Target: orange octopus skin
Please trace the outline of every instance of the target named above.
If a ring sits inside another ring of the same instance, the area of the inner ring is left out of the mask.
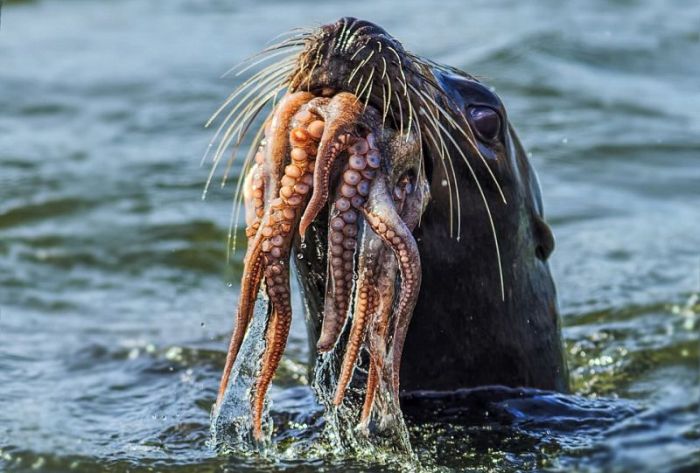
[[[344,356],[335,396],[333,401],[336,406],[340,405],[344,398],[345,392],[351,380],[353,371],[355,367],[366,328],[369,319],[377,311],[378,297],[376,289],[372,282],[376,281],[376,275],[374,265],[369,264],[365,266],[359,280],[355,305],[355,310],[349,338]],[[374,389],[370,385],[372,374],[370,373],[368,380],[367,390]],[[360,271],[363,269],[361,264]]]
[[[250,240],[244,261],[244,267],[235,326],[229,346],[224,369],[217,396],[216,405],[219,405],[227,387],[231,372],[247,330],[250,320],[261,281],[262,272],[261,247],[263,239],[259,228],[254,238]],[[290,122],[293,116],[302,106],[313,98],[312,94],[304,92],[298,92],[284,97],[274,113],[268,127],[266,134],[269,138],[264,157],[265,162],[259,165],[266,167],[267,181],[267,189],[263,191],[264,195],[276,195],[278,191],[280,168],[283,168],[287,155],[287,135]],[[270,216],[262,215],[262,222]]]
[[[329,189],[329,175],[336,158],[347,146],[348,135],[352,133],[364,110],[364,106],[355,95],[345,92],[341,92],[333,97],[323,109],[314,111],[320,115],[328,125],[324,131],[319,146],[319,151],[313,175],[313,192],[299,224],[299,233],[303,238],[308,227],[322,209],[328,199]]]
[[[344,397],[345,391],[350,381],[363,339],[368,320],[374,313],[379,300],[376,290],[376,280],[380,270],[377,266],[384,246],[380,239],[373,232],[365,231],[363,236],[358,267],[359,278],[357,283],[354,314],[348,342],[346,346],[342,365],[334,400],[334,405],[340,405]],[[346,184],[356,184],[357,193],[361,198],[354,203],[359,207],[363,206],[372,181],[376,175],[380,162],[379,155],[374,145],[374,139],[371,134],[367,140],[367,149],[360,147],[356,152],[365,152],[364,160],[353,159],[358,155],[351,156],[348,168],[343,176]],[[349,177],[355,178],[350,181]]]
[[[255,163],[250,170],[244,182],[244,199],[246,227],[246,234],[249,244],[257,233],[264,214],[265,190],[268,178],[264,164],[264,155],[265,151],[263,143],[261,144],[255,156]]]
[[[290,133],[290,141],[294,148],[291,154],[291,163],[284,168],[284,175],[280,182],[279,196],[271,202],[268,218],[259,231],[263,238],[260,246],[263,254],[265,282],[272,309],[272,316],[267,327],[266,342],[261,369],[257,379],[252,401],[253,436],[257,440],[262,440],[262,417],[265,397],[273,376],[280,362],[286,344],[292,317],[289,277],[289,256],[295,227],[311,188],[314,159],[309,150],[315,148],[315,131],[323,126],[319,120],[313,120],[306,128],[296,127]]]
[[[328,351],[335,345],[346,321],[352,295],[355,253],[357,243],[356,239],[358,232],[358,211],[364,204],[369,191],[371,181],[376,174],[380,161],[377,153],[373,151],[371,160],[368,140],[358,137],[348,149],[351,154],[341,176],[342,178],[337,197],[330,215],[328,248],[329,254],[327,290],[324,305],[324,314],[321,332],[316,346],[320,352]]]
[[[368,222],[392,251],[401,276],[401,283],[399,287],[397,306],[394,315],[391,354],[391,387],[395,401],[398,402],[400,365],[402,352],[407,330],[420,287],[421,271],[420,259],[416,243],[411,232],[418,222],[422,212],[427,190],[418,186],[413,194],[406,197],[403,219],[399,217],[392,205],[387,203],[387,193],[385,184],[378,178],[370,196],[370,201],[365,211]],[[386,340],[388,314],[384,310],[375,339]]]
[[[266,125],[265,139],[245,180],[243,186],[249,246],[244,261],[244,270],[235,329],[232,336],[216,404],[220,403],[229,381],[231,372],[249,324],[257,295],[264,277],[266,291],[270,301],[270,317],[265,332],[265,346],[251,396],[252,434],[257,441],[263,440],[262,421],[266,395],[284,352],[292,320],[289,273],[291,246],[297,229],[302,236],[328,200],[331,170],[339,155],[347,150],[349,156],[341,174],[329,219],[327,284],[322,326],[317,345],[320,352],[329,350],[335,345],[346,321],[354,292],[354,314],[334,401],[336,405],[341,404],[351,379],[363,340],[367,337],[370,353],[370,368],[361,420],[365,423],[369,419],[380,378],[389,380],[394,397],[398,395],[398,370],[405,333],[420,288],[420,263],[410,218],[402,220],[401,206],[405,193],[395,204],[386,187],[386,177],[380,174],[380,158],[373,133],[363,138],[356,135],[365,111],[362,103],[352,94],[341,92],[332,98],[316,97],[309,93],[297,92],[284,97]],[[398,291],[396,312],[393,318],[393,336],[390,351],[392,372],[384,373],[387,335],[395,291]],[[367,223],[358,268],[360,278],[354,288],[355,258],[357,249],[358,219],[362,216]],[[402,277],[399,289],[394,287],[397,273]],[[365,251],[365,241],[372,247]]]
[[[394,256],[386,247],[378,235],[368,230],[363,237],[363,246],[360,259],[358,294],[368,293],[368,302],[366,308],[356,302],[355,314],[346,352],[344,359],[334,402],[337,406],[342,402],[345,390],[350,381],[359,353],[359,349],[365,335],[367,325],[373,325],[372,334],[368,335],[370,359],[365,398],[359,425],[366,425],[370,416],[379,374],[382,370],[384,354],[387,352],[385,340],[394,297],[397,266]],[[407,175],[395,186],[394,202],[397,212],[403,216],[402,212],[407,186],[411,185]]]
[[[378,263],[382,270],[377,276],[375,283],[379,299],[367,338],[370,352],[370,362],[365,397],[360,421],[360,425],[366,427],[369,422],[380,378],[383,374],[387,337],[392,310],[398,266],[397,261],[392,252],[384,245],[377,256]],[[393,197],[396,209],[411,230],[417,225],[420,214],[416,214],[415,208],[421,208],[423,204],[423,195],[421,194],[409,198],[409,208],[405,210],[407,193],[411,193],[411,185],[409,177],[404,177],[395,188]]]

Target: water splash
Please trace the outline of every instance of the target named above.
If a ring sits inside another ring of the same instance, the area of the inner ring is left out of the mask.
[[[298,438],[293,449],[296,455],[322,457],[365,459],[374,463],[416,465],[416,457],[412,451],[408,432],[399,407],[391,395],[387,384],[382,379],[376,401],[375,415],[368,426],[358,426],[365,391],[366,371],[366,353],[356,370],[353,383],[349,386],[345,400],[341,406],[334,406],[333,400],[347,337],[347,330],[334,350],[317,358],[313,371],[313,380],[311,384],[317,402],[323,407],[323,422],[308,427],[315,431],[306,442]],[[265,347],[265,331],[269,318],[269,301],[262,290],[257,298],[251,323],[232,371],[232,375],[219,408],[214,408],[211,417],[209,446],[221,454],[249,455],[258,453],[264,456],[280,458],[288,455],[289,446],[273,445],[273,423],[270,414],[271,401],[267,400],[263,417],[263,433],[266,440],[261,443],[255,441],[252,436],[252,417],[251,398]],[[387,373],[382,378],[389,380],[391,374]],[[276,432],[283,437],[284,433]]]
[[[340,406],[336,406],[333,402],[347,339],[347,328],[340,341],[333,350],[317,357],[313,376],[312,387],[319,402],[323,405],[326,419],[324,435],[333,446],[337,452],[346,455],[365,456],[394,462],[399,458],[412,463],[416,459],[411,447],[407,429],[399,405],[394,399],[385,380],[391,380],[390,373],[386,373],[381,377],[379,389],[375,399],[374,415],[368,425],[360,425],[359,420],[364,398],[367,373],[367,356],[362,357],[363,361],[356,367],[351,385],[347,389],[344,401]]]
[[[246,453],[258,448],[252,436],[252,411],[251,402],[253,390],[265,346],[265,331],[269,318],[269,300],[261,290],[256,301],[252,320],[238,356],[233,367],[230,379],[219,408],[214,407],[212,411],[210,433],[211,433],[210,444],[214,449],[223,453]],[[263,430],[265,438],[271,438],[272,424],[269,419],[269,400],[266,400],[263,418]]]

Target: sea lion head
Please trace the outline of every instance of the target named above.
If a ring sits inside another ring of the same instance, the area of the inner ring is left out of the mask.
[[[238,325],[228,359],[234,359],[250,316],[251,301],[264,276],[272,304],[276,327],[268,329],[274,351],[264,355],[270,360],[255,402],[258,412],[286,339],[291,311],[285,261],[291,252],[300,277],[313,352],[345,351],[334,403],[341,403],[361,349],[369,351],[370,365],[367,383],[371,385],[373,372],[398,401],[400,371],[403,389],[449,389],[478,384],[509,384],[565,389],[566,384],[553,282],[546,262],[555,242],[543,219],[538,181],[497,94],[473,76],[411,53],[382,28],[370,22],[348,17],[318,28],[297,32],[262,53],[268,57],[285,56],[246,81],[234,96],[243,97],[229,117],[236,117],[226,130],[214,161],[231,141],[238,145],[258,114],[283,91],[285,97],[275,106],[255,140],[245,168],[252,167],[242,187],[247,204],[249,246]],[[368,420],[373,401],[365,399],[362,420]],[[220,394],[225,388],[232,362],[227,364]]]
[[[492,89],[469,74],[456,68],[439,64],[406,51],[400,42],[379,26],[368,21],[346,17],[312,31],[303,41],[303,50],[297,57],[289,85],[290,91],[307,90],[319,95],[344,91],[353,93],[364,103],[381,112],[383,125],[420,141],[421,152],[409,157],[397,156],[391,161],[414,160],[413,168],[424,170],[434,195],[444,194],[450,199],[445,209],[445,226],[450,235],[460,240],[465,233],[465,227],[484,226],[484,222],[469,221],[465,214],[472,215],[467,207],[480,207],[487,221],[485,226],[492,229],[494,266],[497,273],[501,264],[497,247],[498,232],[492,228],[502,212],[512,214],[519,201],[525,201],[532,209],[533,216],[541,216],[542,206],[536,177],[509,122],[505,106]],[[545,230],[533,240],[532,253],[545,260],[552,251],[554,243],[551,233]],[[501,275],[495,285],[504,297],[505,285]]]

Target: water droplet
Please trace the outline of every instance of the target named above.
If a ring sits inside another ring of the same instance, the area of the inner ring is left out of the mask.
[[[441,185],[444,187],[446,187],[448,185],[448,181],[445,179],[444,179],[441,181]]]

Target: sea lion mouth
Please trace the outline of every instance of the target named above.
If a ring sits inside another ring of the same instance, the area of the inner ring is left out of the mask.
[[[370,361],[365,400],[360,419],[365,425],[371,416],[376,389],[388,389],[398,404],[400,358],[407,329],[417,299],[421,280],[420,254],[412,234],[429,200],[428,172],[436,160],[445,166],[452,148],[458,147],[452,135],[458,133],[475,147],[472,133],[459,111],[455,111],[431,70],[434,66],[407,53],[400,44],[380,27],[365,21],[345,17],[336,23],[296,34],[265,51],[271,56],[295,47],[301,50],[266,68],[244,83],[225,105],[239,99],[216,134],[225,130],[214,159],[216,164],[229,144],[238,145],[258,114],[283,91],[283,97],[275,104],[256,137],[244,167],[244,179],[239,183],[245,206],[248,242],[237,315],[217,401],[218,405],[229,383],[231,372],[252,316],[253,307],[259,291],[264,288],[271,306],[261,367],[252,394],[253,437],[260,439],[265,396],[286,344],[292,317],[290,294],[290,255],[312,226],[326,226],[328,239],[316,249],[325,256],[325,283],[320,334],[316,346],[320,353],[334,348],[348,319],[352,320],[333,403],[342,403],[362,346],[368,349]]]

